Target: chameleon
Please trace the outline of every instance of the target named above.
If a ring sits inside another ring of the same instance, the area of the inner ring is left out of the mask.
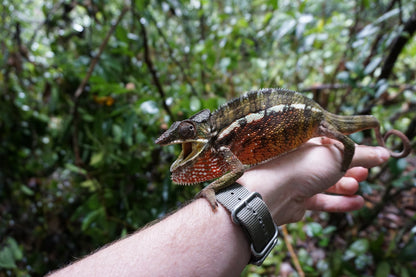
[[[410,142],[404,134],[396,130],[390,130],[382,138],[379,121],[373,116],[369,115],[341,116],[328,112],[313,100],[297,92],[285,89],[270,88],[251,91],[222,105],[215,111],[211,113],[209,109],[205,109],[184,120],[174,122],[154,143],[162,145],[182,144],[182,150],[177,159],[170,167],[171,177],[174,183],[188,185],[195,184],[216,179],[198,193],[197,197],[205,197],[215,212],[217,205],[215,192],[232,184],[243,174],[245,170],[255,165],[263,163],[294,150],[312,138],[324,136],[339,141],[343,144],[343,157],[340,170],[345,172],[349,167],[355,151],[355,142],[346,135],[366,129],[374,129],[378,145],[385,147],[385,140],[392,135],[398,136],[402,141],[403,149],[400,153],[389,151],[392,157],[399,158],[407,156],[411,150]]]

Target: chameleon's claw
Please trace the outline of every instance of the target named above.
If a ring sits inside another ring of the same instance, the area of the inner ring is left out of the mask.
[[[214,189],[210,188],[205,188],[199,192],[195,197],[196,198],[205,198],[209,203],[214,213],[215,212],[216,212],[218,206],[218,202],[216,200],[215,193]]]

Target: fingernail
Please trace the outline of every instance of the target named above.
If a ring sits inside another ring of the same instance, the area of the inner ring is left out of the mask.
[[[377,152],[379,157],[384,161],[385,161],[390,158],[390,153],[386,148],[382,147],[377,147]]]

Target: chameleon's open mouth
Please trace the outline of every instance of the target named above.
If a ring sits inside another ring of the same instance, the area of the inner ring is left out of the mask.
[[[191,161],[196,157],[203,151],[204,147],[206,144],[205,142],[195,141],[190,141],[188,142],[182,142],[182,150],[176,161],[172,164],[170,170],[173,171],[179,167]]]
[[[186,143],[182,143],[182,153],[183,159],[186,159],[192,151],[192,143],[190,142],[184,142]]]

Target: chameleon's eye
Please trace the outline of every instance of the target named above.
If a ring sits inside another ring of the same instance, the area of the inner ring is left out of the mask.
[[[194,125],[190,122],[182,122],[179,127],[178,132],[179,130],[179,134],[182,139],[187,139],[195,137],[196,134]]]

